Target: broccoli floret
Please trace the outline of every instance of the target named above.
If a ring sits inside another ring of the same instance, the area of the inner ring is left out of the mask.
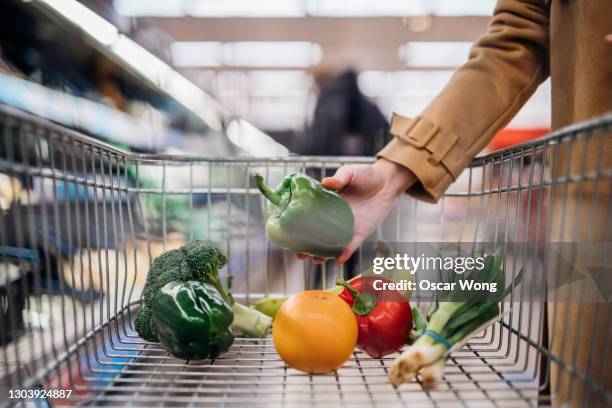
[[[228,303],[233,304],[234,302],[229,291],[223,287],[218,272],[227,262],[227,258],[218,248],[208,241],[199,241],[191,241],[184,245],[181,249],[185,255],[183,269],[193,272],[195,280],[206,282],[214,286]]]
[[[147,278],[143,292],[142,297],[144,305],[151,307],[155,296],[162,287],[166,284],[173,281],[180,281],[189,280],[189,277],[182,268],[182,263],[184,259],[184,253],[179,249],[166,252],[155,259],[148,273]]]
[[[192,270],[200,273],[205,270],[207,274],[217,274],[217,271],[227,264],[227,257],[213,244],[209,241],[194,240],[185,244],[181,249],[185,255],[185,259]]]
[[[143,339],[147,341],[154,342],[158,341],[157,331],[157,327],[152,322],[152,315],[151,310],[148,306],[143,303],[135,320],[134,321],[134,325],[136,330]]]
[[[169,251],[156,258],[150,268],[142,295],[142,304],[137,317],[134,322],[136,330],[141,337],[148,341],[157,341],[157,329],[152,318],[152,308],[155,297],[161,288],[167,284],[174,281],[184,282],[189,281],[196,281],[213,285],[225,300],[233,306],[235,317],[235,324],[244,334],[256,337],[262,337],[271,326],[272,320],[268,317],[255,310],[236,304],[229,291],[223,287],[218,271],[227,263],[227,258],[212,242],[195,240],[187,243],[179,249]]]

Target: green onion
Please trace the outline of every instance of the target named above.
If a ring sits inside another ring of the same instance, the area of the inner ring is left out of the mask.
[[[423,333],[425,330],[427,325],[427,321],[425,317],[419,307],[412,307],[413,324],[414,328],[412,329],[409,340],[409,344],[413,344]]]
[[[484,297],[476,293],[466,299],[466,293],[460,293],[459,287],[447,294],[449,301],[440,302],[435,298],[428,312],[428,322],[425,328],[419,327],[422,316],[418,311],[415,315],[415,329],[410,337],[417,337],[412,346],[407,349],[393,362],[389,374],[389,381],[396,386],[412,379],[420,372],[424,387],[434,387],[441,379],[449,344],[454,345],[471,335],[492,319],[499,315],[499,304],[521,280],[525,270],[521,269],[509,287],[490,294]],[[503,260],[503,252],[500,247],[494,255],[485,257],[484,267],[480,270],[474,270],[469,275],[469,279],[483,283],[496,283],[499,288],[503,287],[504,281],[504,276],[502,268]],[[432,338],[432,332],[447,340],[448,344],[439,342],[435,335]],[[459,274],[455,274],[455,280],[459,278]]]

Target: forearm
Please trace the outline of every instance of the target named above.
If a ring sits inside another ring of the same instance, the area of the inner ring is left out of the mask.
[[[497,131],[513,117],[548,74],[548,18],[546,5],[541,1],[502,0],[498,4],[488,32],[479,39],[471,50],[469,61],[455,73],[449,83],[421,114],[413,120],[394,114],[391,129],[394,139],[377,155],[409,169],[417,176],[418,181],[407,191],[418,198],[429,201],[436,201],[469,163],[472,158],[484,147]]]

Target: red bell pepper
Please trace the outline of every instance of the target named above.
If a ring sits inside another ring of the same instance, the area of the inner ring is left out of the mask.
[[[338,285],[344,286],[344,290],[338,295],[353,308],[352,309],[356,317],[358,325],[358,347],[371,356],[377,358],[399,351],[409,338],[412,329],[413,319],[410,304],[398,291],[380,290],[373,289],[373,281],[378,280],[386,282],[393,282],[385,278],[377,276],[355,277],[348,282],[341,278],[336,281]]]

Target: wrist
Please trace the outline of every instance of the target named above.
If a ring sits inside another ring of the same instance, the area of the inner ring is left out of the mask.
[[[396,196],[402,193],[417,182],[418,180],[412,171],[405,167],[383,158],[379,158],[372,166],[384,177],[385,184]]]

